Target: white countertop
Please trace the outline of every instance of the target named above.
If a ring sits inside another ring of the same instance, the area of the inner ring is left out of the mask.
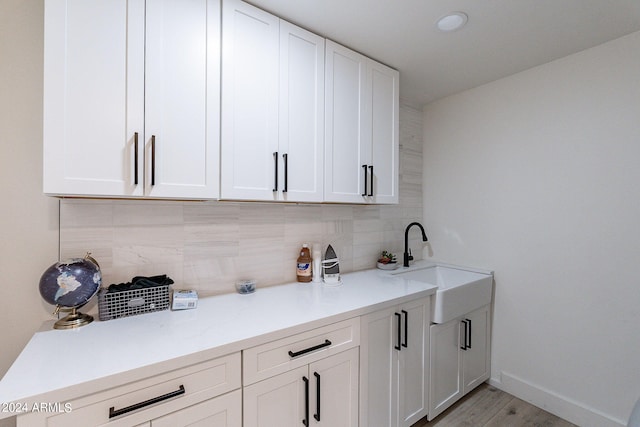
[[[342,275],[342,286],[332,287],[317,283],[295,283],[257,289],[255,293],[246,295],[231,294],[199,299],[197,309],[180,311],[163,311],[102,322],[98,321],[74,330],[52,330],[49,323],[45,324],[49,329],[35,334],[0,382],[0,403],[61,402],[234,352],[306,330],[361,315],[410,300],[431,295],[436,292],[437,286],[393,276],[381,270],[366,270]],[[410,268],[423,268],[430,264],[423,260]],[[0,412],[0,419],[14,415]]]

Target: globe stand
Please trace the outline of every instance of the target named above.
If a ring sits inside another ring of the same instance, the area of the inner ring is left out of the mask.
[[[53,328],[56,329],[71,329],[80,327],[86,325],[90,323],[95,319],[90,315],[77,312],[75,307],[71,309],[71,313],[63,318],[55,322]],[[58,308],[56,312],[60,309]]]

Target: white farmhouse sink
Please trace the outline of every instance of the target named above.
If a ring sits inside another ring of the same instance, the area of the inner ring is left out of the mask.
[[[394,276],[401,277],[410,280],[415,280],[438,286],[435,296],[432,299],[432,323],[444,323],[455,318],[466,314],[491,302],[492,295],[493,275],[486,273],[481,273],[453,267],[437,265],[413,270],[393,272]]]

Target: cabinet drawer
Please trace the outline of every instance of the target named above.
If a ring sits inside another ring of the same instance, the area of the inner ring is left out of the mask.
[[[241,361],[240,352],[234,354],[183,368],[67,402],[70,410],[66,413],[33,413],[18,418],[17,426],[38,426],[59,427],[75,425],[109,426],[109,427],[137,425],[154,418],[173,412],[241,387]]]
[[[184,426],[193,427],[199,426],[216,427],[242,427],[242,397],[240,389],[232,392],[197,404],[151,421],[151,427],[180,427]]]
[[[243,377],[245,386],[281,373],[288,371],[359,345],[360,337],[360,325],[358,317],[294,335],[258,346],[243,351]]]

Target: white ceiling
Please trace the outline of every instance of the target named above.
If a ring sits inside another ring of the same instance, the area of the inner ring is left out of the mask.
[[[248,0],[253,4],[298,25],[338,42],[399,70],[400,74],[400,95],[406,102],[420,106],[441,98],[562,57],[640,30],[640,0]],[[463,29],[450,33],[441,33],[434,28],[436,20],[451,11],[464,11],[470,18]]]

